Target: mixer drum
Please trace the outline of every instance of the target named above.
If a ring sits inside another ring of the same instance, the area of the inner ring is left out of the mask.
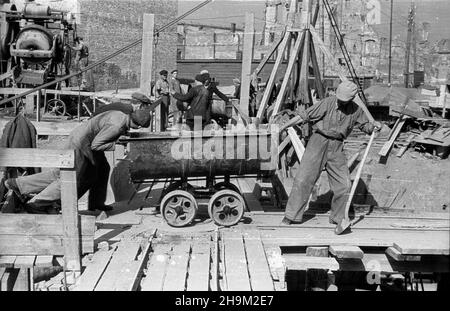
[[[28,63],[40,63],[48,61],[52,58],[53,39],[53,35],[49,31],[43,27],[39,25],[28,25],[22,29],[18,35],[16,43],[15,51],[16,53],[13,52],[10,54],[22,57],[23,60]]]

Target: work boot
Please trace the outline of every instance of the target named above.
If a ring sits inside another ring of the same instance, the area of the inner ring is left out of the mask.
[[[15,178],[10,178],[5,181],[4,184],[7,189],[13,191],[19,199],[22,203],[23,202],[25,201],[20,191]]]
[[[329,218],[329,223],[333,225],[337,225],[339,223],[335,221],[336,220],[330,219]]]
[[[281,223],[282,226],[286,225],[290,226],[288,225],[296,224],[300,224],[303,222],[299,221],[293,221],[285,217],[284,217]]]
[[[25,205],[25,209],[27,213],[32,214],[55,214],[55,213],[51,211],[54,210],[54,209],[51,204],[49,205],[45,205],[33,203],[26,203]]]

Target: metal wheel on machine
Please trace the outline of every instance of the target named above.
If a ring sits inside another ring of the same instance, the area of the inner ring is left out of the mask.
[[[221,190],[212,196],[208,204],[208,212],[211,219],[213,219],[216,224],[222,226],[227,226],[227,227],[235,225],[240,221],[244,213],[245,207],[245,202],[242,196],[238,192],[231,190]]]
[[[66,113],[66,106],[64,102],[62,100],[58,99],[52,99],[47,102],[46,108],[46,112],[55,114],[57,116],[64,116]]]
[[[163,217],[170,226],[177,227],[183,227],[188,225],[195,219],[198,209],[197,202],[192,194],[186,191],[180,190],[170,191],[167,195],[165,195],[161,202],[161,210]]]

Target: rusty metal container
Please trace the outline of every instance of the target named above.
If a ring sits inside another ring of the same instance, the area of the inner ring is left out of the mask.
[[[129,137],[122,137],[120,141],[128,143],[128,152],[126,158],[130,163],[130,174],[133,182],[156,178],[177,178],[251,175],[255,174],[272,175],[275,171],[277,166],[278,146],[278,135],[267,130],[256,130],[239,133],[224,131],[219,133],[209,132],[159,133],[134,133]]]

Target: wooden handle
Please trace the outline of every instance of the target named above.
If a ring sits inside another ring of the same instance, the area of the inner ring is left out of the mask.
[[[365,162],[372,144],[373,144],[374,139],[376,134],[375,130],[371,135],[369,142],[365,151],[361,162],[358,168],[356,176],[354,182],[353,182],[349,197],[347,203],[345,207],[345,218],[348,219],[349,217],[348,215],[350,206],[360,178],[362,171]]]

